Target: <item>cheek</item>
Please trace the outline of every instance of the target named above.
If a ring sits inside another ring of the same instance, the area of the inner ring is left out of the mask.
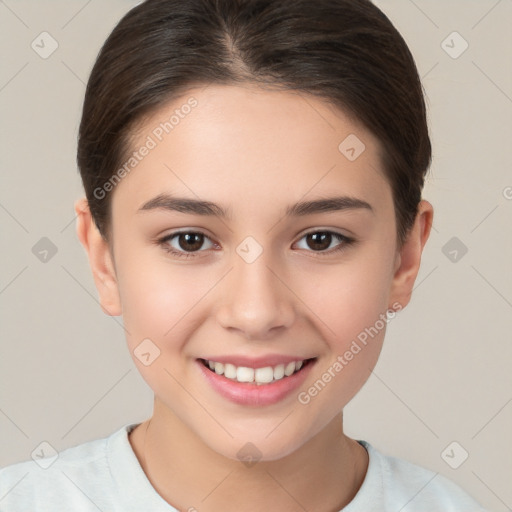
[[[380,252],[376,247],[375,251],[367,251],[359,253],[350,260],[339,264],[304,272],[300,288],[306,301],[318,318],[318,326],[324,325],[321,330],[333,351],[345,351],[347,344],[366,328],[372,327],[387,309],[392,279],[392,255],[381,248]]]
[[[349,402],[367,380],[376,364],[381,350],[388,320],[386,316],[392,273],[392,257],[381,250],[377,259],[370,250],[367,257],[362,252],[356,261],[331,267],[325,275],[316,274],[316,286],[310,290],[306,300],[317,318],[314,332],[319,331],[323,340],[325,357],[315,370],[315,374],[303,390],[303,395],[298,397],[298,402],[312,408],[318,416],[320,422],[333,416]],[[302,284],[303,290],[307,290],[306,281]]]
[[[163,259],[148,256],[145,262],[141,256],[144,251],[136,255],[135,250],[132,255],[126,255],[118,269],[118,282],[122,305],[127,344],[133,360],[141,375],[157,396],[171,397],[175,408],[181,403],[191,405],[189,397],[173,377],[182,382],[186,368],[180,366],[190,333],[194,328],[190,322],[197,322],[198,303],[212,285],[210,275],[204,280],[195,276],[191,266],[173,265]]]
[[[135,250],[127,253],[120,264],[118,270],[118,282],[122,305],[124,323],[128,331],[127,338],[132,349],[145,338],[153,339],[157,345],[161,347],[171,339],[179,339],[178,335],[187,324],[194,307],[205,293],[204,288],[209,284],[198,279],[191,270],[191,266],[173,265],[166,261],[164,255],[155,258],[153,253],[151,258],[148,251],[141,251],[138,256]],[[149,254],[146,258],[143,253]]]

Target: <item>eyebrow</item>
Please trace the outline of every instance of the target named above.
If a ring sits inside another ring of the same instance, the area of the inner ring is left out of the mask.
[[[145,203],[139,208],[138,213],[150,210],[159,210],[176,211],[180,213],[219,217],[225,219],[231,219],[231,214],[228,210],[215,203],[208,201],[189,198],[176,197],[169,194],[160,194]],[[320,213],[364,209],[374,213],[372,206],[367,202],[357,198],[346,196],[337,196],[307,201],[301,201],[287,207],[285,211],[285,217],[298,217]]]

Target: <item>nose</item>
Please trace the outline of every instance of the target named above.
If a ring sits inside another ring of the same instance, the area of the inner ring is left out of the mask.
[[[236,331],[249,340],[265,340],[274,336],[292,325],[295,315],[293,300],[294,294],[288,286],[286,277],[274,269],[272,263],[266,256],[266,250],[254,261],[250,263],[235,255],[233,266],[219,291],[219,300],[220,304],[217,310],[217,319],[220,325],[227,330]]]

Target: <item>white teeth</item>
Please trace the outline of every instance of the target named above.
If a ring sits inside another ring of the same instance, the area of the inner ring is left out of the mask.
[[[235,379],[237,376],[237,369],[234,365],[227,363],[224,368],[224,376],[231,379]]]
[[[295,362],[291,362],[287,364],[285,368],[284,373],[287,376],[289,376],[293,374],[295,370]]]
[[[265,367],[263,368],[259,368],[255,370],[255,381],[258,383],[271,383],[274,377],[274,372],[272,367]]]
[[[259,385],[270,383],[290,376],[303,367],[304,361],[296,361],[286,364],[280,364],[274,367],[270,366],[256,369],[247,367],[236,367],[235,365],[228,363],[225,364],[217,362],[206,360],[207,366],[218,375],[223,375],[227,378],[245,383],[255,383]]]
[[[237,367],[236,372],[236,380],[240,382],[252,382],[254,381],[254,377],[255,371],[253,368],[243,367]]]
[[[285,373],[285,369],[284,364],[279,364],[281,365],[276,366],[273,371],[275,380],[279,380],[283,378]]]

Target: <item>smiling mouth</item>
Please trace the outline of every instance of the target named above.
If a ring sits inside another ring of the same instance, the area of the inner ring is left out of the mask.
[[[316,357],[303,360],[299,360],[285,364],[281,364],[274,366],[268,366],[260,368],[253,368],[241,366],[236,366],[232,364],[212,361],[205,359],[198,359],[202,364],[212,372],[225,377],[228,379],[241,383],[254,384],[258,385],[271,384],[280,380],[285,379],[299,372],[304,368],[315,361]]]

